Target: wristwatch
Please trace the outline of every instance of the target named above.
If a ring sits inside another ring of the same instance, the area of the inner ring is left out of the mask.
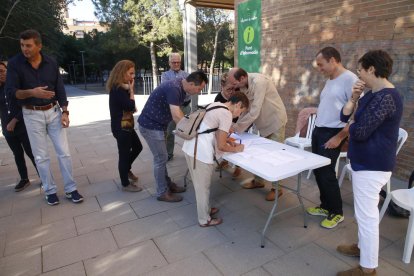
[[[63,111],[62,110],[62,114],[67,114],[69,117],[69,111],[67,110]]]

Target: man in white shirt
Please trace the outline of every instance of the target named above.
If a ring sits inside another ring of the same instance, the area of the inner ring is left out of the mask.
[[[348,126],[340,120],[340,112],[347,101],[351,98],[353,84],[359,79],[356,75],[343,67],[339,53],[334,47],[325,47],[316,54],[316,61],[318,70],[328,78],[320,96],[320,103],[318,107],[317,116],[314,130],[312,134],[312,152],[331,159],[331,164],[314,170],[315,177],[320,191],[320,198],[321,202],[320,206],[307,208],[307,212],[312,215],[326,217],[321,223],[322,227],[330,229],[335,227],[344,220],[342,205],[342,200],[335,170],[335,165],[339,155],[341,146],[348,134]]]

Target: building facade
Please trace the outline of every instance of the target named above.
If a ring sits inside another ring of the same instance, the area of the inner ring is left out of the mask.
[[[391,82],[396,85],[404,100],[404,111],[401,127],[407,130],[409,136],[398,156],[394,175],[406,181],[409,175],[414,169],[414,0],[401,1],[369,0],[328,0],[322,1],[312,0],[262,0],[261,19],[261,72],[272,77],[285,104],[288,113],[287,136],[294,135],[295,124],[298,112],[305,107],[319,105],[319,94],[326,80],[316,70],[313,64],[316,52],[326,46],[334,46],[341,52],[343,65],[350,70],[356,72],[358,58],[362,56],[366,51],[374,49],[383,49],[390,53],[395,62]],[[236,20],[238,4],[245,1],[235,0],[234,4]]]

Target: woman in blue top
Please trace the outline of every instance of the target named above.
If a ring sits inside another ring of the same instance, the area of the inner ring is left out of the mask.
[[[341,245],[336,249],[341,253],[352,256],[360,256],[360,266],[347,271],[338,273],[338,275],[376,275],[375,269],[378,265],[379,239],[379,212],[378,207],[380,190],[389,180],[396,161],[396,153],[399,128],[403,107],[401,98],[394,86],[388,79],[392,71],[393,61],[385,51],[379,50],[366,52],[358,61],[358,73],[360,80],[355,83],[352,93],[352,97],[345,105],[341,114],[341,120],[349,123],[349,142],[348,157],[351,163],[353,187],[355,216],[358,224],[358,233],[359,243],[351,245]],[[365,88],[370,89],[360,97]]]
[[[142,144],[133,126],[134,120],[132,116],[132,113],[136,112],[134,93],[135,65],[132,61],[126,60],[122,60],[117,63],[112,70],[108,79],[106,87],[109,92],[109,104],[111,120],[111,129],[114,137],[116,138],[118,147],[119,159],[118,167],[123,191],[138,192],[142,190],[142,188],[133,183],[138,181],[138,177],[131,172],[131,166],[142,150]],[[123,116],[127,112],[132,112],[129,126],[121,123]]]

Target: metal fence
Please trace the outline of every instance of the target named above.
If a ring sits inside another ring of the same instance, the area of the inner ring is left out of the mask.
[[[141,85],[143,89],[143,93],[144,95],[148,95],[155,89],[154,87],[153,76],[151,75],[145,75],[138,78],[138,85]],[[220,81],[222,73],[219,74],[213,74],[212,79],[212,92],[210,93],[214,94],[219,93],[221,89]],[[200,94],[204,95],[208,94],[208,88],[209,84],[207,83],[205,87]],[[159,75],[157,76],[158,82],[159,85],[161,82],[161,76]]]

